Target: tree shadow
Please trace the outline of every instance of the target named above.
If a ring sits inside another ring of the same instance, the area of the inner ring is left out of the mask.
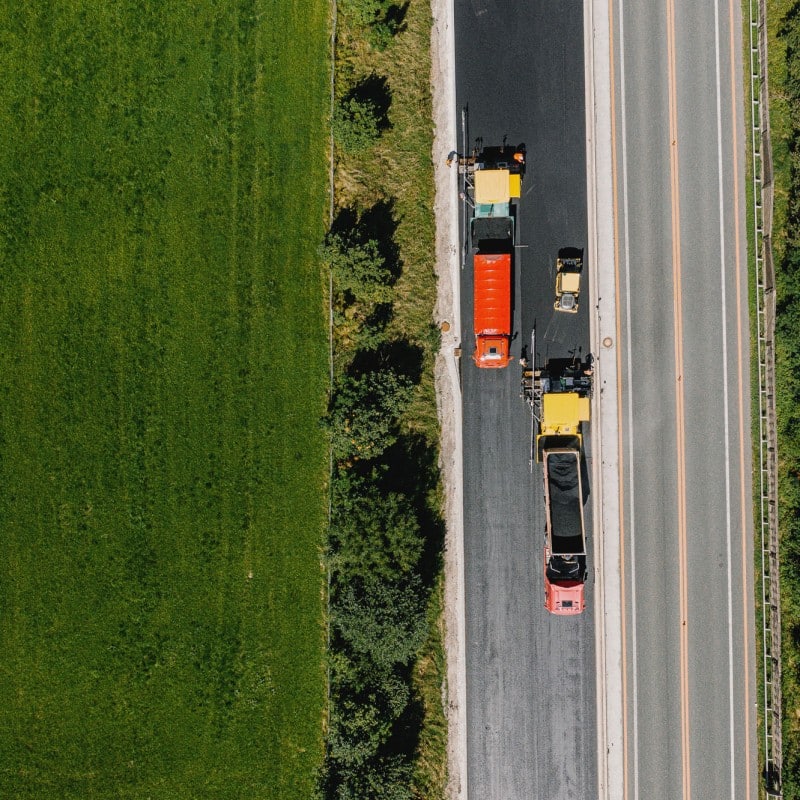
[[[392,100],[392,94],[386,78],[374,73],[363,78],[348,91],[344,98],[346,103],[353,100],[362,105],[369,104],[372,108],[378,129],[382,132],[391,128],[391,124],[388,115]]]
[[[424,546],[417,572],[425,588],[430,591],[442,569],[445,537],[445,525],[438,509],[432,507],[431,501],[438,489],[439,483],[438,452],[424,436],[415,433],[401,436],[395,444],[384,452],[381,461],[387,466],[380,481],[384,491],[402,493],[410,500],[420,526],[424,542]]]
[[[397,36],[398,33],[402,33],[407,28],[406,21],[406,15],[408,12],[409,3],[405,3],[395,4],[394,3],[387,8],[382,19],[378,19],[378,25],[382,26],[392,36]]]
[[[371,24],[369,37],[372,44],[378,50],[385,50],[394,36],[406,30],[405,18],[409,6],[409,2],[398,4],[392,4],[376,11],[374,19]]]
[[[395,35],[406,30],[405,20],[410,2],[406,2],[398,5],[392,5],[387,9],[384,20],[388,27],[392,30]]]
[[[367,238],[375,240],[378,244],[378,249],[395,281],[399,278],[402,271],[402,263],[400,259],[400,250],[394,239],[398,225],[395,216],[395,203],[394,199],[380,201],[362,213],[359,223],[362,232]]]
[[[330,228],[330,235],[338,235],[355,244],[363,244],[372,239],[377,243],[379,253],[384,260],[386,267],[392,276],[395,283],[402,273],[402,263],[400,259],[400,250],[394,239],[398,225],[395,216],[395,199],[380,200],[368,209],[361,211],[353,207],[346,207],[339,210]]]
[[[394,725],[390,736],[383,749],[383,755],[400,755],[411,761],[417,751],[420,741],[420,735],[424,717],[424,706],[421,699],[413,693],[411,698],[404,711]],[[408,674],[401,676],[410,686],[412,679],[412,667],[403,671]]]
[[[334,218],[330,228],[329,234],[332,235],[350,236],[357,229],[358,221],[358,214],[355,208],[351,207],[344,207],[339,209]]]
[[[378,344],[374,349],[361,349],[355,355],[347,371],[351,376],[356,377],[366,373],[384,370],[391,368],[394,372],[407,378],[415,385],[419,383],[422,373],[424,354],[423,348],[405,339],[395,339]]]

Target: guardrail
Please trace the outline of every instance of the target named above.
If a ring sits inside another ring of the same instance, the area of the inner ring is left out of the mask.
[[[777,461],[777,435],[775,409],[774,333],[775,329],[775,292],[771,242],[773,189],[768,100],[766,6],[765,0],[749,0],[749,30],[751,121],[751,148],[753,171],[753,212],[757,321],[758,395],[759,419],[758,473],[760,550],[761,559],[764,727],[764,777],[766,793],[771,797],[781,797],[782,739],[781,650],[780,592],[778,549]]]

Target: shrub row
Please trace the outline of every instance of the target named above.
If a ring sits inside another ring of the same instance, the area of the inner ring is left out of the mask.
[[[332,272],[334,289],[334,340],[337,346],[337,366],[327,422],[334,461],[329,542],[331,657],[331,707],[324,794],[331,798],[411,798],[413,769],[422,711],[412,683],[414,662],[428,635],[427,607],[438,546],[431,551],[433,520],[427,503],[435,474],[429,443],[405,430],[402,421],[420,375],[421,353],[411,343],[387,332],[392,313],[392,287],[399,273],[391,241],[374,239],[367,225],[377,219],[387,220],[388,205],[357,216],[351,211],[341,212],[322,249]]]
[[[431,330],[435,294],[432,262],[415,249],[430,236],[431,221],[419,219],[420,200],[430,192],[430,151],[433,126],[424,127],[424,106],[416,85],[429,83],[427,54],[430,26],[419,6],[410,10],[414,30],[405,36],[408,6],[384,0],[339,0],[334,126],[337,214],[321,249],[332,275],[334,378],[327,419],[333,460],[329,538],[330,713],[321,794],[327,800],[385,798],[392,800],[441,796],[442,751],[436,738],[443,722],[430,697],[441,697],[441,673],[430,662],[440,654],[436,621],[443,527],[438,508],[437,435],[431,369],[436,342]],[[406,149],[412,141],[422,154],[417,163]],[[436,764],[437,776],[432,778],[428,762]]]
[[[800,798],[800,372],[800,220],[800,3],[794,3],[779,32],[786,56],[780,93],[788,111],[788,123],[791,133],[788,143],[788,200],[785,231],[776,231],[776,237],[780,238],[776,268],[776,400],[778,424],[782,631],[783,635],[782,667],[784,707],[783,788],[784,798]]]

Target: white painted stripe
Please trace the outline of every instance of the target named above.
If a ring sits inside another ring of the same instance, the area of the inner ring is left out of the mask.
[[[725,223],[723,175],[722,102],[720,55],[719,2],[715,0],[714,5],[715,39],[716,99],[717,123],[719,219],[720,279],[722,323],[721,327],[723,375],[722,379],[725,458],[726,536],[728,613],[729,701],[730,773],[730,798],[735,799],[735,752],[734,719],[732,585],[731,508],[730,449],[728,373],[726,274]]]

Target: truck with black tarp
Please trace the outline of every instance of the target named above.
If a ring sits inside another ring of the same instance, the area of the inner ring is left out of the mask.
[[[584,586],[586,567],[586,553],[580,449],[574,442],[569,446],[543,449],[543,462],[546,522],[545,570],[545,608],[553,613],[560,614],[580,613],[585,607]]]
[[[538,430],[534,443],[536,459],[543,467],[545,511],[545,548],[544,552],[545,606],[549,612],[560,615],[578,614],[585,609],[586,547],[584,508],[588,495],[588,487],[584,481],[583,440],[582,424],[590,420],[591,360],[581,363],[570,359],[560,362],[550,361],[545,369],[523,371],[523,387],[532,407]]]

